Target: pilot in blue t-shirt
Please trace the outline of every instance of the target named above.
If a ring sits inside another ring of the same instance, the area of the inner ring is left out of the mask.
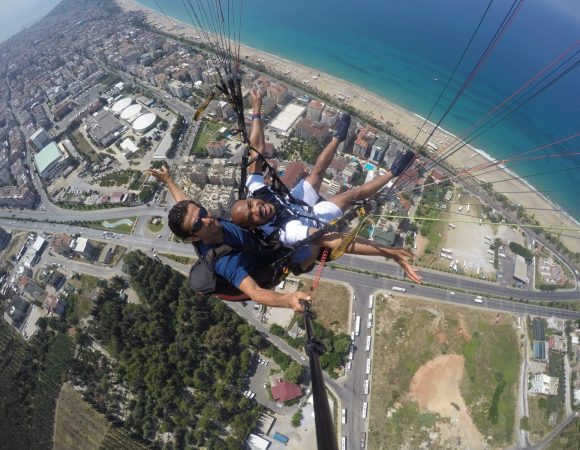
[[[215,273],[228,281],[238,289],[242,282],[251,272],[274,262],[278,258],[273,252],[261,253],[261,247],[259,241],[248,231],[226,220],[218,219],[222,228],[224,238],[222,243],[214,244],[205,244],[200,242],[198,247],[202,256],[205,256],[210,249],[218,247],[223,244],[225,244],[235,247],[240,248],[218,258],[214,266]]]

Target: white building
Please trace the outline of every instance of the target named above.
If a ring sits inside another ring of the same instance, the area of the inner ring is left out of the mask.
[[[269,127],[275,131],[283,135],[287,135],[291,129],[302,116],[307,108],[303,106],[293,104],[289,104],[281,111],[271,123]]]
[[[40,150],[47,146],[50,143],[51,139],[50,135],[43,129],[45,128],[39,128],[35,133],[34,132],[30,138],[30,139],[38,150]]]
[[[557,377],[551,377],[545,374],[538,374],[533,377],[531,384],[531,387],[529,391],[530,395],[557,395],[558,390],[559,380]]]

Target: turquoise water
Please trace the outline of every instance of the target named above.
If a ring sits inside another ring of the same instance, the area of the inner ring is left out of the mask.
[[[241,39],[244,44],[299,62],[357,84],[425,117],[435,101],[487,6],[489,0],[407,0],[403,1],[357,0],[270,2],[264,0],[245,1]],[[528,0],[487,61],[441,126],[459,136],[464,136],[469,127],[526,82],[580,38],[580,10],[576,0]],[[580,131],[580,69],[576,68],[523,107],[474,140],[472,144],[499,160]],[[580,189],[580,169],[580,156],[564,158],[551,158],[514,165],[512,169],[522,176],[534,175],[527,180],[579,220],[580,205],[576,198]],[[512,2],[494,1],[470,52],[451,85],[452,89],[430,120],[437,121],[491,38]],[[160,4],[166,14],[190,23],[181,1],[174,0],[139,0],[143,4],[156,10]],[[554,148],[551,152],[580,151],[580,137]],[[503,189],[500,182],[495,187],[499,192]]]

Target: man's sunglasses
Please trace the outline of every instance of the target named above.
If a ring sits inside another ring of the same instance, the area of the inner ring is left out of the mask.
[[[208,216],[208,211],[203,207],[199,207],[199,211],[197,219],[194,221],[191,227],[191,234],[195,234],[196,233],[202,228],[203,224],[202,219]]]

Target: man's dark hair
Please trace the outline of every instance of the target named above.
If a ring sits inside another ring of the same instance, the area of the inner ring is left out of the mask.
[[[189,204],[192,204],[200,208],[203,206],[196,201],[190,200],[182,200],[174,205],[171,209],[168,215],[169,226],[171,230],[177,237],[181,239],[185,239],[191,236],[190,231],[183,230],[182,225],[183,220],[187,214]]]

